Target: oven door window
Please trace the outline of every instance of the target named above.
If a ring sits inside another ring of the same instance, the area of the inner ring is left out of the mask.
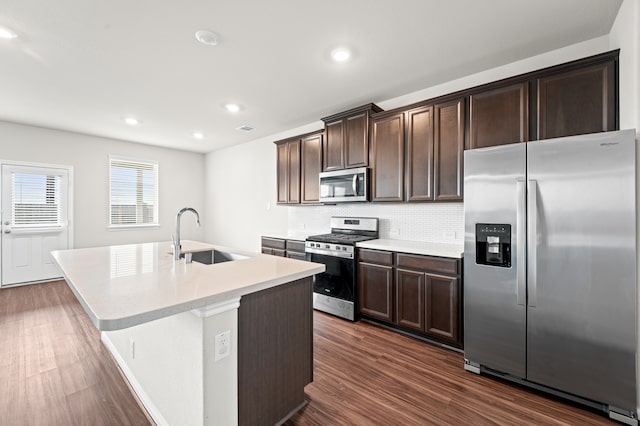
[[[354,302],[355,276],[354,270],[355,262],[353,259],[348,259],[312,253],[306,253],[306,260],[309,261],[325,264],[326,272],[315,275],[313,291],[317,293]]]

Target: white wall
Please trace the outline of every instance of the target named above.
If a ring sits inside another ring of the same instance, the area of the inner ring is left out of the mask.
[[[204,214],[204,155],[195,153],[156,147],[123,141],[0,121],[0,160],[57,164],[74,166],[74,204],[73,208],[74,226],[74,248],[157,241],[168,241],[175,228],[175,216],[179,209],[185,206],[191,206]],[[117,155],[159,162],[159,228],[136,230],[108,230],[109,192],[109,155]],[[182,239],[203,240],[204,228],[196,228],[194,218],[185,216],[182,221]],[[207,227],[207,221],[203,216],[202,226]]]
[[[276,138],[266,138],[207,154],[206,159],[206,220],[209,225],[206,228],[205,240],[210,243],[252,251],[259,251],[259,235],[287,232],[287,208],[276,204],[276,154],[274,140],[321,129],[323,125],[319,122],[281,134]]]
[[[640,71],[640,7],[637,0],[625,0],[621,6],[618,14],[610,33],[610,49],[620,49],[619,71],[620,83],[620,129],[633,128],[640,130],[640,84],[638,80]]]
[[[322,128],[323,123],[319,121],[302,127],[253,141],[249,143],[209,153],[206,158],[206,199],[207,223],[214,224],[206,229],[206,241],[259,252],[260,235],[286,235],[290,232],[301,233],[315,231],[318,224],[329,217],[332,211],[337,210],[346,214],[380,214],[383,219],[382,237],[422,240],[431,240],[439,235],[441,241],[448,241],[434,224],[442,220],[444,214],[449,214],[447,230],[456,232],[456,240],[462,239],[463,215],[461,207],[448,209],[442,205],[428,204],[379,206],[369,205],[370,209],[362,206],[320,207],[301,206],[289,207],[276,206],[276,153],[273,141]],[[371,100],[385,109],[389,109],[546,67],[605,52],[611,49],[608,35],[577,44],[422,90],[389,100]],[[415,226],[427,226],[428,228],[415,231]]]

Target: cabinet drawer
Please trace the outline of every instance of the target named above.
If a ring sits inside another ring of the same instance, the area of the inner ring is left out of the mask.
[[[393,254],[392,252],[376,250],[366,249],[359,249],[358,251],[359,261],[378,264],[389,265],[393,265]]]
[[[286,250],[289,251],[304,253],[305,249],[305,243],[304,241],[294,240],[286,240]]]
[[[295,252],[291,251],[287,251],[286,253],[286,257],[289,258],[300,260],[306,260],[305,254],[303,253]]]
[[[276,249],[285,250],[286,246],[286,240],[282,239],[272,238],[266,237],[262,237],[261,244],[262,242],[262,247],[268,247]]]
[[[397,266],[400,267],[437,272],[454,275],[459,275],[459,261],[456,259],[452,259],[428,256],[407,254],[403,253],[397,253]]]

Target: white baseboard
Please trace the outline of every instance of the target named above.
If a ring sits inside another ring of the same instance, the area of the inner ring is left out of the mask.
[[[169,426],[169,424],[163,416],[139,383],[119,352],[117,350],[115,346],[105,332],[101,332],[101,340],[105,346],[110,352],[125,376],[136,395],[144,406],[148,413],[156,424],[162,426]]]

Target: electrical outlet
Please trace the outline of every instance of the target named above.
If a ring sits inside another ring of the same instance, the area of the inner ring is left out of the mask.
[[[129,353],[130,357],[132,360],[135,359],[135,342],[134,338],[130,338],[129,341]]]
[[[215,336],[215,343],[214,347],[215,353],[215,361],[218,361],[230,355],[230,330],[228,330]]]
[[[447,231],[443,232],[443,238],[446,240],[455,240],[456,236],[456,232],[452,231]]]

